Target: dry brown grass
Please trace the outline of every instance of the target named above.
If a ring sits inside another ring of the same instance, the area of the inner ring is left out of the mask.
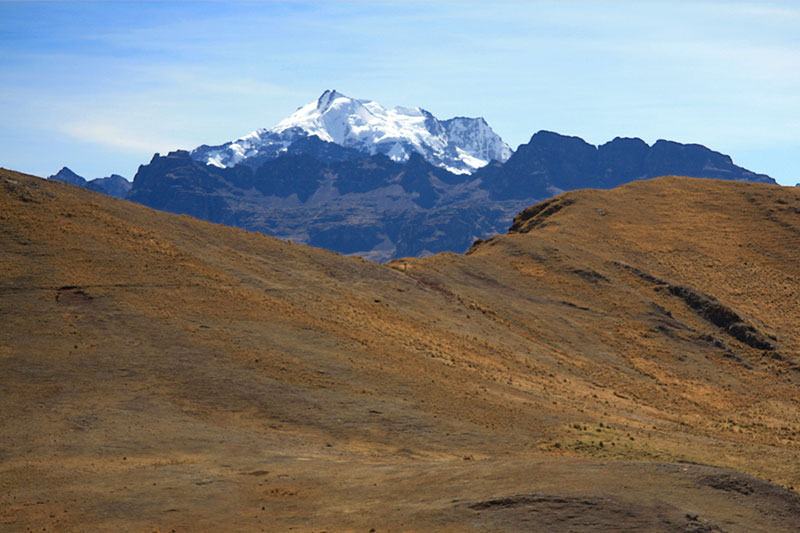
[[[152,210],[71,187],[0,170],[0,469],[0,530],[268,530],[553,529],[603,529],[626,515],[632,529],[688,530],[701,523],[727,530],[791,530],[800,512],[792,492],[690,462],[730,468],[782,485],[800,487],[800,327],[800,194],[792,188],[671,177],[639,182],[611,191],[577,191],[558,198],[567,205],[546,217],[520,222],[521,231],[478,244],[468,255],[399,260],[386,266]],[[745,345],[692,310],[684,300],[650,279],[687,287],[733,310],[777,347],[767,351]],[[585,516],[586,523],[570,523],[568,516]]]

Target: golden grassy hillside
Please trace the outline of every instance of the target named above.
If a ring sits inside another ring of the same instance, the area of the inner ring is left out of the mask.
[[[800,191],[775,186],[682,178],[660,178],[605,191],[573,191],[520,213],[510,233],[475,245],[466,255],[445,254],[382,265],[149,209],[62,184],[3,170],[0,174],[0,436],[0,531],[202,531],[611,530],[716,531],[795,530],[800,514],[800,372]]]

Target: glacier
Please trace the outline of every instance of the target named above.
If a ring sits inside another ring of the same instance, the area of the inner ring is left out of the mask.
[[[406,162],[415,151],[432,164],[457,174],[469,174],[493,160],[504,162],[511,156],[513,150],[491,128],[483,118],[456,117],[441,121],[429,112],[421,108],[396,107],[388,110],[375,101],[354,99],[333,90],[326,90],[317,100],[302,107],[270,129],[259,129],[239,139],[217,146],[202,145],[191,152],[192,159],[222,168],[243,164],[256,168],[267,161],[276,158],[298,139],[311,136],[371,155],[383,154],[398,162]]]

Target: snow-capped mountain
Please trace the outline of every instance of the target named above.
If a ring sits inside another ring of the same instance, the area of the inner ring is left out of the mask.
[[[399,107],[390,110],[373,101],[353,99],[335,91],[327,90],[316,101],[302,107],[271,129],[259,129],[240,139],[218,146],[200,146],[191,153],[194,159],[219,167],[230,167],[240,163],[254,167],[276,157],[295,141],[303,137],[312,136],[372,155],[382,153],[396,161],[405,162],[415,151],[431,163],[455,173],[471,173],[492,160],[505,161],[511,156],[512,150],[488,125],[483,118],[458,117],[441,121],[424,109]]]
[[[301,243],[379,261],[449,251],[463,253],[476,240],[506,231],[515,215],[523,209],[562,191],[584,188],[608,189],[628,182],[668,175],[677,175],[767,183],[776,183],[769,177],[734,165],[730,157],[699,145],[688,145],[661,140],[651,146],[639,138],[618,138],[597,147],[579,138],[541,130],[518,148],[506,162],[487,165],[470,174],[454,174],[427,161],[412,148],[407,162],[394,161],[380,153],[371,155],[310,135],[303,125],[336,140],[346,139],[353,128],[348,121],[340,131],[325,125],[325,110],[318,114],[306,109],[307,124],[286,120],[282,131],[263,131],[221,147],[205,148],[205,157],[219,158],[216,165],[182,150],[154,156],[150,163],[140,166],[126,199],[152,207],[260,232]],[[455,119],[431,123],[440,135],[458,139],[464,152],[478,153],[486,148],[484,131],[472,127],[474,119]],[[230,169],[222,163],[245,162]],[[59,174],[66,180],[71,177],[66,170]],[[280,158],[273,155],[285,149]]]

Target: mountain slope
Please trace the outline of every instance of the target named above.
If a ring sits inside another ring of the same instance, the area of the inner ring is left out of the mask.
[[[122,202],[58,183],[0,170],[0,284],[4,342],[0,346],[0,443],[0,527],[60,530],[216,530],[236,527],[247,530],[506,530],[567,528],[601,532],[625,522],[632,530],[792,531],[800,518],[800,496],[778,485],[800,485],[800,405],[799,380],[800,192],[759,184],[668,178],[634,183],[611,191],[576,191],[520,213],[511,233],[475,245],[466,256],[448,254],[381,265]],[[771,346],[748,344],[747,330]]]
[[[255,167],[267,160],[275,158],[291,144],[299,139],[312,136],[368,155],[383,154],[395,161],[407,161],[413,153],[419,154],[432,164],[457,173],[469,173],[493,160],[505,161],[511,154],[511,150],[483,119],[459,117],[441,122],[430,113],[420,108],[404,108],[386,109],[376,102],[351,98],[327,89],[316,101],[301,107],[293,114],[270,129],[261,129],[237,140],[218,146],[202,146],[192,151],[192,157],[204,163],[222,167],[230,167],[240,163]]]

